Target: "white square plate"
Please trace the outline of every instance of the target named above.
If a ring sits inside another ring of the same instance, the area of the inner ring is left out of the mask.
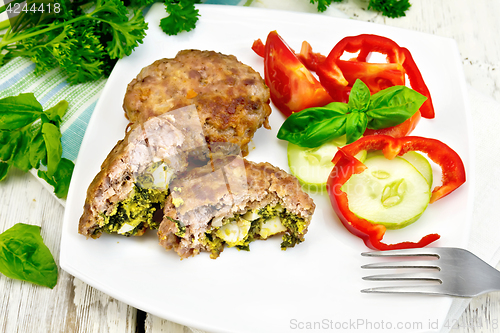
[[[181,49],[213,50],[234,56],[263,74],[263,61],[250,48],[256,38],[265,40],[269,31],[276,30],[291,47],[298,50],[303,40],[309,41],[315,51],[326,55],[342,37],[368,33],[387,36],[410,50],[431,92],[436,112],[435,120],[422,119],[413,134],[438,139],[448,144],[463,158],[468,176],[467,182],[451,195],[429,206],[419,221],[399,231],[389,231],[383,240],[389,243],[404,240],[417,241],[427,233],[439,233],[442,237],[433,246],[466,246],[472,209],[472,153],[465,84],[460,58],[455,42],[449,39],[380,25],[318,15],[240,7],[209,5],[199,5],[201,17],[194,31],[170,37],[164,34],[157,25],[165,14],[163,6],[158,3],[148,13],[149,30],[144,42],[129,56],[117,63],[102,93],[86,132],[75,169],[67,201],[63,229],[60,262],[62,268],[79,279],[119,300],[153,314],[178,323],[205,330],[220,332],[293,332],[310,327],[324,330],[418,332],[434,331],[443,326],[452,298],[441,297],[362,294],[360,290],[382,284],[360,279],[369,273],[360,269],[360,265],[374,261],[360,256],[361,252],[368,251],[361,240],[348,232],[341,224],[332,209],[326,195],[313,195],[317,208],[305,242],[287,251],[280,251],[280,238],[252,243],[250,252],[227,248],[217,260],[212,260],[206,253],[181,261],[176,254],[160,248],[154,231],[143,237],[128,238],[107,234],[96,240],[88,239],[77,233],[78,221],[82,213],[87,188],[100,169],[100,165],[117,141],[123,138],[127,123],[122,108],[123,98],[127,85],[144,67],[161,58],[172,58]],[[285,143],[277,139],[276,133],[285,118],[274,108],[270,120],[272,130],[259,129],[255,135],[248,159],[256,161],[267,161],[288,171]]]

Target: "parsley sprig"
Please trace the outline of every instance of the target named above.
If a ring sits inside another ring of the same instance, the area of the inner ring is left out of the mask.
[[[198,20],[199,14],[198,10],[195,8],[195,4],[202,2],[197,0],[183,0],[179,1],[165,1],[165,7],[166,11],[169,15],[160,21],[160,27],[166,34],[171,35],[175,35],[183,31],[190,31],[194,29]]]
[[[405,16],[405,12],[411,7],[409,0],[370,0],[368,8],[382,13],[382,15],[392,18],[396,18]]]
[[[71,1],[55,0],[27,0],[25,5],[26,11],[21,11],[19,15],[9,21],[0,22],[0,28],[7,28],[0,36],[0,67],[14,57],[28,57],[36,64],[36,74],[41,74],[58,67],[67,75],[68,82],[75,84],[96,80],[104,76],[108,76],[117,60],[129,55],[144,39],[148,26],[141,11],[158,0],[75,0]],[[167,16],[162,20],[160,25],[164,32],[170,35],[193,30],[200,15],[194,5],[200,0],[164,0]],[[30,12],[30,8],[38,8],[41,4],[53,8],[57,4],[57,12],[45,13],[34,10]],[[2,6],[0,12],[8,10],[7,6]]]
[[[382,15],[392,18],[396,18],[400,17],[405,16],[405,12],[409,9],[411,5],[409,0],[370,0],[367,9],[377,11],[382,13]],[[344,0],[310,0],[310,3],[317,4],[318,11],[322,12],[326,11],[329,6],[334,2],[338,3]]]
[[[81,2],[82,1],[65,1],[43,0],[41,2],[58,4],[58,12],[46,13],[39,12],[21,11],[17,17],[10,20],[11,24],[0,37],[0,67],[14,57],[29,57],[36,65],[36,73],[42,73],[59,66],[67,75],[69,83],[79,83],[98,79],[109,73],[116,60],[130,54],[135,47],[144,39],[147,26],[140,10],[135,10],[130,13],[121,0],[101,0]],[[40,0],[27,0],[27,8],[40,4]]]

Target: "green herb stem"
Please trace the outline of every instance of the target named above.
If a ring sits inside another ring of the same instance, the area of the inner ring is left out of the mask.
[[[86,15],[80,16],[70,20],[58,23],[48,24],[44,24],[48,27],[41,29],[40,30],[40,26],[32,28],[23,33],[16,37],[10,39],[5,37],[0,42],[0,50],[4,48],[6,45],[18,42],[26,39],[45,34],[51,31],[58,29],[63,28],[68,25],[87,19],[97,19],[88,14],[87,13]],[[34,32],[30,32],[31,29]]]
[[[10,20],[5,20],[1,22],[0,23],[0,30],[3,30],[9,27],[10,27]]]

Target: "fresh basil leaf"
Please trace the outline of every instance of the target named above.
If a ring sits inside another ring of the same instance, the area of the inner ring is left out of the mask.
[[[47,152],[47,174],[49,177],[53,176],[56,171],[58,166],[61,159],[62,154],[61,133],[59,128],[55,125],[51,123],[44,123],[41,130],[46,148]]]
[[[68,103],[64,100],[44,111],[32,93],[1,99],[0,102],[0,181],[5,178],[10,168],[14,166],[26,172],[32,168],[39,169],[41,165],[46,166],[46,171],[39,171],[39,175],[53,185],[55,193],[58,197],[66,197],[74,165],[70,160],[62,159],[62,150],[60,126],[62,119],[68,108]],[[38,124],[33,125],[37,120]]]
[[[347,115],[337,115],[337,116],[326,118],[321,121],[312,122],[305,128],[298,130],[285,132],[282,127],[278,133],[278,139],[286,140],[299,146],[311,148],[316,147],[330,140],[345,134],[345,122]]]
[[[29,156],[27,153],[29,149],[29,146],[31,139],[29,127],[22,130],[6,131],[0,130],[0,161],[2,161],[18,168],[25,172],[29,171],[31,168],[31,164],[29,160]],[[8,167],[4,166],[2,167],[6,168]]]
[[[282,126],[283,127],[303,130],[303,129],[307,128],[309,122],[321,121],[326,118],[329,118],[346,114],[350,111],[346,103],[337,102],[333,102],[328,104],[323,107],[317,107],[305,109],[299,112],[293,113],[287,118]]]
[[[427,98],[419,93],[405,86],[393,86],[372,95],[370,102],[369,111],[366,112],[370,119],[368,124],[368,128],[377,130],[398,125],[405,121],[415,114],[426,100]]]
[[[346,123],[346,143],[348,144],[352,143],[360,138],[361,138],[367,127],[368,118],[365,112],[353,112],[348,115]]]
[[[65,158],[62,158],[56,171],[54,175],[50,177],[46,172],[39,170],[38,172],[38,176],[43,179],[49,184],[53,186],[55,195],[59,198],[65,198],[67,195],[74,167],[74,163],[72,161]]]
[[[7,162],[1,161],[0,162],[0,181],[4,180],[7,175],[10,168],[12,164]]]
[[[45,143],[43,135],[40,126],[33,134],[33,138],[29,148],[29,156],[31,166],[38,169],[41,163],[45,165],[47,164],[47,152]]]
[[[68,103],[66,100],[62,100],[59,102],[54,106],[46,110],[42,113],[46,116],[49,121],[53,122],[59,126],[61,123],[62,118],[66,112],[68,108]]]
[[[0,272],[10,278],[21,280],[52,288],[57,284],[58,272],[58,268],[50,251],[44,243],[40,233],[40,227],[21,223],[19,223],[0,234]]]
[[[300,139],[300,142],[296,143],[297,145],[308,148],[312,148],[317,147],[329,141],[345,134],[346,132],[346,123],[347,115],[342,115],[340,116],[334,117],[325,121],[319,122],[308,127],[306,131],[304,131]]]
[[[348,108],[347,104],[338,102],[333,102],[324,107],[310,108],[293,114],[288,117],[282,125],[278,132],[277,137],[303,147],[316,147],[329,140],[345,134],[345,119]]]
[[[332,111],[337,113],[339,115],[343,114],[347,114],[350,110],[349,106],[345,103],[339,102],[332,102],[319,109],[325,108]]]
[[[371,95],[370,91],[368,87],[364,82],[359,79],[357,79],[351,89],[349,96],[348,104],[349,108],[353,111],[357,110],[360,111],[365,111],[368,107],[370,103],[370,99]]]
[[[35,98],[33,93],[23,93],[16,96],[11,96],[1,99],[0,100],[0,129],[5,130],[14,130],[28,125],[38,119],[43,111],[42,105]]]
[[[14,132],[8,131],[0,130],[0,160],[6,162],[10,161],[17,147],[20,135],[19,131],[12,131]]]
[[[31,133],[30,128],[25,128],[24,130],[20,131],[20,135],[18,140],[16,149],[13,155],[13,165],[24,172],[28,171],[32,168],[29,157],[29,152],[31,140]]]
[[[67,196],[71,179],[75,164],[70,160],[62,157],[58,170],[54,176],[56,180],[56,185],[54,186],[55,190],[54,190],[57,197],[62,198],[68,197]]]

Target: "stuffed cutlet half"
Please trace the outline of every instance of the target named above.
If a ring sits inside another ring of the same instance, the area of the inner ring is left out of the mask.
[[[190,106],[151,118],[143,123],[133,124],[123,139],[118,142],[101,165],[101,169],[88,188],[82,216],[79,222],[79,232],[87,237],[98,238],[103,232],[120,234],[125,236],[142,235],[147,229],[158,227],[154,219],[162,220],[162,210],[169,191],[169,183],[178,174],[187,169],[191,159],[197,163],[209,154],[195,106]]]
[[[274,235],[282,235],[281,249],[286,249],[303,241],[315,209],[315,203],[302,189],[297,179],[284,171],[268,163],[255,163],[238,156],[225,156],[212,161],[208,165],[190,170],[172,182],[171,187],[164,209],[164,217],[158,230],[160,244],[168,250],[172,249],[182,258],[193,256],[203,251],[210,252],[211,258],[217,258],[225,246],[248,250],[250,242],[259,239],[266,239]]]
[[[248,145],[257,129],[263,126],[269,129],[268,118],[271,112],[270,104],[270,92],[260,74],[247,65],[239,62],[235,56],[222,54],[214,51],[182,50],[175,57],[158,60],[143,69],[139,74],[128,86],[124,100],[123,106],[126,116],[132,123],[143,122],[150,118],[169,111],[192,104],[196,105],[206,138],[208,143],[217,142],[226,142],[237,144],[241,149],[243,156],[248,155]]]

